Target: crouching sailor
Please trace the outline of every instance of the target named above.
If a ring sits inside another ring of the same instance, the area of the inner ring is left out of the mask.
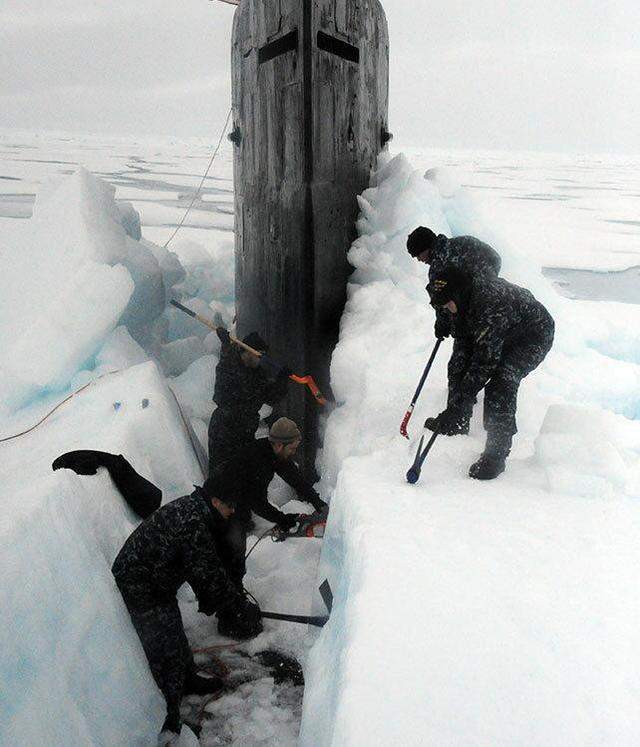
[[[235,509],[231,503],[223,502],[203,489],[197,488],[193,493],[166,504],[139,525],[126,541],[113,564],[112,571],[146,655],[153,676],[166,701],[167,713],[162,732],[180,734],[180,703],[183,696],[191,693],[202,694],[219,690],[222,685],[220,679],[198,676],[184,629],[176,597],[177,590],[186,582],[191,586],[199,603],[199,611],[207,615],[224,613],[226,619],[231,620],[235,631],[246,638],[256,636],[262,629],[260,608],[246,599],[241,587],[230,580],[217,553],[217,543],[226,531],[226,522]]]
[[[297,515],[283,513],[268,501],[268,488],[276,473],[296,491],[300,500],[310,503],[318,513],[327,513],[328,507],[310,483],[305,479],[292,459],[301,441],[301,434],[295,422],[286,418],[279,418],[271,427],[268,438],[255,439],[241,449],[225,465],[222,471],[209,478],[205,484],[207,491],[233,503],[236,507],[234,515],[230,518],[225,543],[225,564],[233,581],[241,588],[245,570],[246,538],[252,512],[273,523],[286,533],[297,521]],[[236,637],[235,620],[224,612],[218,615],[218,630],[222,635]]]
[[[436,417],[427,419],[424,426],[445,435],[467,433],[476,395],[484,388],[484,425],[487,435],[484,453],[470,468],[469,475],[477,479],[493,479],[503,471],[517,429],[516,422],[517,395],[521,380],[538,367],[552,347],[554,335],[554,320],[544,306],[527,290],[500,278],[471,278],[460,270],[450,269],[440,274],[428,286],[431,303],[436,309],[446,307],[454,317],[454,346],[448,369],[449,387],[447,409]]]

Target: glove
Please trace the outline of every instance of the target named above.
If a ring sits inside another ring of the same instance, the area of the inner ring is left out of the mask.
[[[240,640],[244,640],[253,638],[259,634],[263,629],[260,609],[258,605],[250,601],[244,596],[238,595],[237,600],[223,610],[218,613],[218,631],[223,635]]]
[[[77,450],[62,455],[54,460],[51,467],[54,471],[60,469],[69,469],[80,475],[95,475],[99,467],[105,467],[110,470],[119,460],[123,460],[122,455],[114,455],[109,453],[91,450]]]
[[[287,532],[293,528],[298,522],[299,518],[297,514],[282,514],[282,517],[278,520],[277,525],[280,530],[284,532]]]
[[[231,344],[230,334],[229,334],[228,330],[223,327],[217,327],[216,333],[220,341],[223,345],[227,345]]]
[[[468,416],[460,409],[456,407],[449,407],[438,415],[435,423],[437,430],[440,434],[450,436],[457,435],[464,432],[468,432],[469,420]]]
[[[451,335],[451,319],[443,314],[438,314],[435,322],[434,329],[434,334],[437,339],[443,339]]]

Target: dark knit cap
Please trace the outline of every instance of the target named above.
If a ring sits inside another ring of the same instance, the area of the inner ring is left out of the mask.
[[[431,248],[437,237],[435,233],[430,229],[423,226],[419,226],[408,236],[407,243],[407,251],[414,258],[420,255],[422,252]]]
[[[285,417],[281,417],[273,423],[270,429],[268,438],[270,442],[275,443],[288,444],[301,439],[301,433],[296,423]]]
[[[216,498],[230,507],[235,508],[237,504],[237,500],[233,497],[228,495],[223,495],[220,486],[220,480],[215,477],[208,477],[202,487],[202,491],[206,494],[209,499]]]
[[[467,274],[455,268],[448,268],[441,273],[428,284],[426,288],[429,295],[431,305],[435,307],[440,307],[452,300],[456,302],[457,306],[462,307],[466,306],[466,301],[471,288],[471,280]]]
[[[243,338],[243,342],[258,351],[263,352],[268,352],[268,345],[258,333],[254,331],[250,333]]]

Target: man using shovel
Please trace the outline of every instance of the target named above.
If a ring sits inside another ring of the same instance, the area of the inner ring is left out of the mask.
[[[489,245],[472,236],[458,236],[450,239],[441,234],[437,235],[427,227],[419,226],[407,238],[407,252],[420,262],[429,265],[429,279],[430,283],[444,271],[449,268],[460,269],[476,279],[485,276],[491,278],[498,277],[501,267],[501,259],[497,252]],[[452,334],[453,320],[449,310],[440,308],[436,310],[435,337],[441,339]]]
[[[223,686],[218,678],[206,678],[197,674],[190,647],[186,637],[176,596],[178,590],[185,582],[191,586],[199,603],[199,611],[207,615],[217,614],[232,624],[237,638],[255,637],[262,629],[260,607],[247,599],[242,589],[230,579],[218,554],[226,529],[226,523],[235,510],[231,499],[221,500],[207,489],[206,485],[191,494],[173,501],[156,510],[134,530],[121,549],[112,566],[112,572],[144,650],[153,676],[166,701],[167,713],[162,732],[180,734],[180,703],[183,695],[216,692]]]
[[[477,479],[493,479],[503,471],[516,431],[516,413],[518,389],[522,379],[538,367],[552,347],[554,335],[554,320],[544,306],[527,290],[500,278],[482,277],[472,278],[459,270],[449,268],[433,279],[427,287],[434,309],[446,308],[453,316],[454,346],[448,369],[449,385],[447,408],[436,417],[427,419],[425,427],[448,436],[467,433],[476,395],[484,388],[484,422],[487,438],[483,454],[469,469],[470,476]]]
[[[211,418],[208,430],[209,456],[209,476],[221,470],[226,462],[240,449],[252,441],[259,424],[259,412],[263,404],[275,405],[286,396],[288,379],[291,371],[284,367],[274,374],[261,364],[263,359],[233,344],[227,330],[220,326],[216,331],[221,342],[220,360],[216,368],[215,386],[213,398],[217,406]],[[246,336],[242,342],[263,354],[269,347],[258,334],[254,332]]]

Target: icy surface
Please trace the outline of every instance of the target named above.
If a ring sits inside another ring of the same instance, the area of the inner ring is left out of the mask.
[[[78,476],[67,470],[52,472],[51,463],[59,454],[81,447],[126,454],[135,468],[162,488],[165,501],[186,493],[201,477],[176,406],[154,363],[146,363],[119,374],[105,377],[72,399],[51,420],[23,438],[3,444],[1,469],[3,518],[0,528],[0,563],[3,575],[1,607],[4,611],[0,647],[0,669],[5,697],[1,698],[0,735],[1,744],[153,745],[163,718],[163,701],[152,680],[147,663],[109,569],[117,553],[137,521],[115,489],[104,469],[95,476]],[[141,407],[143,398],[150,401],[146,408]]]
[[[154,745],[164,716],[164,706],[109,570],[114,557],[137,522],[102,469],[97,475],[80,477],[68,471],[51,472],[51,461],[65,451],[85,447],[125,454],[135,468],[162,488],[165,502],[189,492],[203,481],[200,456],[213,406],[212,394],[220,341],[209,329],[167,305],[176,296],[207,317],[229,324],[233,313],[233,256],[228,240],[210,251],[189,239],[181,257],[137,236],[137,212],[115,202],[113,188],[83,170],[40,186],[34,217],[5,223],[2,265],[10,295],[3,299],[2,339],[15,357],[3,374],[8,397],[3,401],[0,440],[43,422],[25,434],[0,443],[0,563],[4,573],[0,602],[4,613],[0,660],[0,744]],[[184,714],[203,725],[201,744],[295,745],[300,722],[302,687],[276,683],[266,669],[246,665],[246,655],[269,647],[304,659],[306,627],[289,623],[266,622],[264,634],[251,643],[233,648],[230,685],[241,682],[235,691],[204,708],[203,698],[189,698]],[[249,560],[247,585],[267,609],[303,614],[310,612],[320,548],[318,540],[292,540],[278,545],[264,538]],[[194,649],[230,644],[215,634],[215,620],[199,614],[187,587],[179,592],[184,618]],[[98,286],[114,268],[121,274],[127,294],[97,293]],[[72,304],[74,274],[88,285]],[[277,483],[273,498],[282,505],[292,497]],[[185,726],[180,745],[198,743]],[[269,526],[259,522],[250,547]],[[284,510],[301,511],[309,507],[291,502]],[[200,652],[197,663],[208,666],[211,656]],[[21,345],[13,338],[28,330]]]
[[[360,236],[348,255],[354,267],[339,342],[332,359],[332,386],[340,405],[328,420],[321,466],[326,488],[333,491],[319,577],[328,576],[335,592],[334,611],[308,661],[301,745],[545,744],[632,745],[640,731],[639,702],[640,603],[633,590],[640,567],[640,423],[634,421],[640,404],[640,369],[628,353],[638,350],[639,307],[613,304],[578,304],[559,297],[531,258],[514,250],[495,219],[490,229],[477,202],[445,172],[416,173],[404,157],[383,161],[374,187],[361,196]],[[506,474],[487,484],[468,479],[467,468],[484,447],[480,400],[469,437],[437,440],[417,485],[409,486],[404,477],[415,453],[424,418],[445,408],[446,368],[451,342],[444,344],[411,422],[412,442],[406,442],[397,431],[433,342],[433,313],[425,302],[425,269],[409,259],[404,246],[408,231],[421,223],[449,235],[472,234],[491,242],[502,255],[504,276],[531,289],[553,312],[557,325],[556,346],[543,365],[524,382],[519,396],[519,432]]]
[[[640,311],[630,304],[563,301],[538,267],[624,270],[638,264],[638,159],[424,151],[388,165],[377,177],[381,189],[363,195],[360,239],[349,256],[356,267],[332,375],[341,406],[330,419],[322,465],[325,488],[334,498],[318,581],[329,575],[335,594],[335,610],[307,665],[302,744],[635,744],[638,725],[638,606],[634,592],[640,567],[637,501],[640,491],[638,423],[640,415]],[[167,381],[194,431],[205,444],[219,341],[207,328],[166,305],[171,295],[211,318],[234,319],[231,147],[224,148],[189,219],[168,250],[163,248],[209,161],[209,142],[158,141],[5,132],[0,135],[0,303],[3,358],[0,438],[30,426],[70,393],[114,369],[60,408],[34,432],[0,445],[2,604],[0,743],[153,745],[163,714],[162,703],[107,568],[134,521],[105,474],[87,477],[49,471],[52,458],[70,448],[100,448],[125,453],[137,469],[161,486],[168,500],[188,491],[202,476]],[[405,233],[421,221],[448,233],[476,233],[502,251],[507,277],[531,287],[556,315],[559,336],[553,355],[522,387],[519,416],[520,432],[508,472],[488,486],[470,482],[465,471],[483,445],[479,403],[469,439],[438,440],[417,487],[404,483],[423,418],[443,408],[448,345],[442,351],[411,423],[411,445],[395,434],[430,349],[433,318],[425,306],[424,271],[405,256]],[[204,709],[202,745],[295,745],[302,708],[300,687],[278,686],[264,673]],[[249,558],[248,586],[266,609],[299,613],[322,611],[314,577],[321,544],[313,539],[274,544],[267,537]],[[294,624],[267,622],[265,633],[239,653],[273,647],[306,660],[307,630]],[[192,645],[199,650],[226,643],[184,590],[179,599]],[[212,651],[196,655],[204,667],[216,656],[236,666],[238,655]],[[612,276],[599,298],[615,298],[620,286]],[[204,701],[189,698],[184,715],[198,715]],[[273,500],[285,505],[291,494],[277,483]],[[77,171],[82,163],[103,181]],[[248,545],[267,527],[260,522]],[[289,502],[287,512],[308,508]]]

